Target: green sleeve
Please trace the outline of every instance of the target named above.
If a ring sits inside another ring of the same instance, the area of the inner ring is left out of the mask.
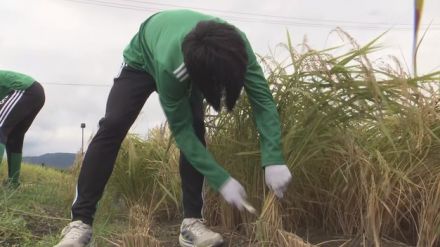
[[[262,164],[263,168],[268,165],[281,164],[285,163],[282,153],[281,144],[281,132],[279,115],[268,85],[267,81],[264,76],[263,72],[249,43],[245,37],[245,42],[248,55],[248,66],[245,78],[245,83],[244,87],[253,111],[253,116],[257,129],[259,133]]]
[[[199,140],[196,135],[192,125],[192,116],[188,93],[175,93],[183,90],[179,90],[182,83],[165,74],[160,76],[158,84],[159,99],[167,119],[169,125],[178,147],[183,153],[194,168],[204,175],[208,182],[217,192],[223,184],[230,176],[227,171],[218,164],[210,153]]]

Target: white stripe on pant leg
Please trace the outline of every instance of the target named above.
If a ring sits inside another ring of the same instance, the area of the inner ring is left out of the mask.
[[[76,202],[78,198],[78,185],[77,183],[76,188],[75,197],[73,202],[72,205],[73,206]],[[71,219],[73,219],[73,213],[71,208]]]
[[[17,96],[18,92],[19,91],[14,91],[14,93],[8,98],[6,100],[3,104],[3,106],[0,111],[0,119],[1,121],[3,114],[4,116],[4,113],[13,100]]]
[[[15,100],[10,104],[8,109],[7,110],[7,111],[3,117],[0,117],[1,121],[0,123],[0,127],[3,126],[4,123],[7,118],[12,110],[21,98],[24,93],[24,91],[19,91],[19,92]]]
[[[6,110],[0,118],[0,127],[3,126],[4,122],[7,118],[11,111],[15,106],[17,103],[21,98],[24,92],[25,91],[19,91],[17,95],[14,100],[10,102],[12,103],[8,105]]]
[[[16,90],[6,102],[2,108],[0,112],[0,123],[4,119],[7,112],[10,107],[15,101],[17,98],[18,96],[19,98],[20,91]]]

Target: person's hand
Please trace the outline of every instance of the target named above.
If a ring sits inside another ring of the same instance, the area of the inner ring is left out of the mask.
[[[231,177],[221,186],[221,187],[219,191],[220,193],[227,202],[240,210],[242,210],[245,208],[247,195],[243,187],[238,181]]]
[[[275,194],[278,198],[282,198],[284,193],[288,186],[292,178],[291,172],[287,166],[283,164],[279,165],[274,165],[266,166],[265,169],[265,176],[266,184]]]

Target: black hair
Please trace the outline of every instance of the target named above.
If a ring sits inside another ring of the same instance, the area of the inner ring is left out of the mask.
[[[223,97],[228,111],[232,111],[244,85],[245,76],[248,58],[244,41],[240,34],[235,27],[226,23],[221,23],[213,21],[200,21],[191,32],[186,35],[182,44],[182,49],[185,66],[193,83],[201,91],[208,103],[217,111],[221,110],[222,97]]]

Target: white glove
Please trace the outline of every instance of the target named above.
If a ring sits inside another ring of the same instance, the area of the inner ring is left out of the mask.
[[[292,177],[291,173],[289,169],[286,165],[282,164],[283,165],[274,165],[266,166],[265,169],[265,176],[266,184],[275,194],[278,198],[282,198],[284,193],[288,186],[292,178]]]
[[[245,206],[247,196],[245,191],[243,187],[238,181],[231,177],[221,186],[221,187],[219,191],[225,200],[230,204],[231,204],[236,207],[240,210],[243,210]]]

